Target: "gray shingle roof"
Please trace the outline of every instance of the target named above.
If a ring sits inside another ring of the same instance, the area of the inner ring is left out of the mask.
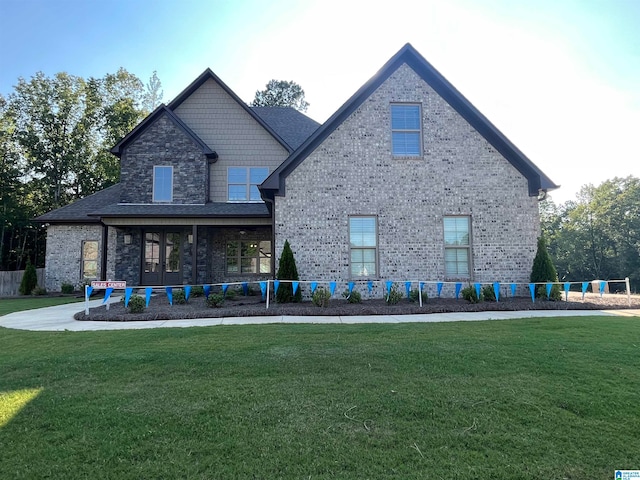
[[[66,223],[75,222],[83,223],[100,222],[99,218],[89,216],[98,209],[111,204],[117,203],[120,199],[121,185],[117,184],[91,195],[75,201],[70,204],[37,217],[34,221],[45,223],[51,223],[62,222]]]
[[[270,216],[267,206],[263,203],[236,203],[212,202],[201,205],[159,204],[113,204],[105,206],[93,212],[91,216],[108,217],[159,217],[268,217]]]
[[[294,150],[298,148],[320,125],[320,124],[292,107],[249,107],[266,123]]]

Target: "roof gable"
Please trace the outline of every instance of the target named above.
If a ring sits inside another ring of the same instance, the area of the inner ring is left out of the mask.
[[[172,101],[168,104],[168,108],[173,111],[179,107],[185,100],[203,85],[206,81],[211,79],[215,82],[242,108],[263,128],[279,143],[290,153],[295,149],[290,145],[267,123],[258,115],[243,101],[216,75],[208,68]]]
[[[116,145],[110,151],[115,155],[120,157],[125,147],[134,140],[159,118],[164,114],[181,130],[197,144],[208,158],[217,159],[217,155],[215,151],[211,150],[186,124],[165,105],[163,103],[151,113]]]
[[[459,114],[473,127],[528,180],[529,196],[537,196],[539,192],[559,188],[514,145],[420,54],[408,43],[402,48],[365,84],[293,153],[290,157],[263,182],[260,189],[268,197],[285,194],[285,178],[309,155],[337,128],[387,79],[402,65],[406,64],[411,68]]]

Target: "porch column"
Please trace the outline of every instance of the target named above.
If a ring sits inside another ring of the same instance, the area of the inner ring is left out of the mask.
[[[197,225],[194,224],[192,227],[192,281],[192,285],[196,285],[197,281],[197,265],[198,261],[197,252],[197,245],[198,241],[197,236],[197,232],[198,230]]]

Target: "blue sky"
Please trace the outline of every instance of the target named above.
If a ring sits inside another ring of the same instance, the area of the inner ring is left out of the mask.
[[[29,78],[39,70],[50,76],[61,70],[82,77],[101,76],[123,67],[146,82],[156,69],[168,102],[208,66],[246,102],[272,78],[296,81],[305,89],[309,116],[321,122],[328,118],[406,42],[410,42],[456,87],[562,188],[551,195],[557,202],[572,199],[583,184],[598,183],[615,176],[640,175],[640,28],[640,0],[427,0],[384,2],[347,0],[246,0],[0,0],[0,94],[7,95],[19,77]]]

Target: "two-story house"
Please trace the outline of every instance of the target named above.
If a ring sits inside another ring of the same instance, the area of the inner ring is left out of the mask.
[[[58,291],[63,282],[74,283],[93,278],[126,280],[130,285],[170,285],[249,281],[273,277],[285,239],[291,243],[302,280],[450,280],[527,282],[539,234],[538,199],[557,186],[546,176],[408,43],[393,57],[322,126],[291,108],[249,107],[208,69],[169,104],[158,108],[111,150],[121,161],[121,183],[37,218],[48,225],[46,268],[46,289]]]

